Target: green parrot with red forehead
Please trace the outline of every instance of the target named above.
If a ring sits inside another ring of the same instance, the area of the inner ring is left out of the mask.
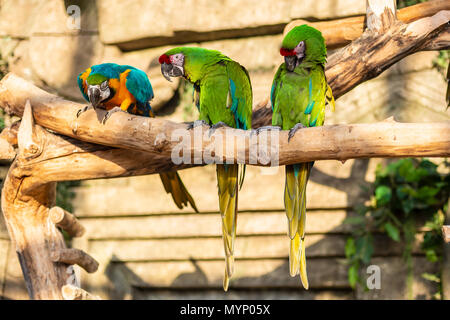
[[[295,27],[284,37],[280,53],[284,58],[284,63],[280,65],[274,77],[270,98],[273,112],[272,125],[279,127],[284,130],[290,130],[289,139],[293,137],[296,131],[304,127],[323,126],[325,114],[325,107],[327,102],[334,111],[334,100],[331,89],[327,83],[324,70],[327,52],[324,39],[321,32],[312,27],[305,25]],[[306,187],[310,172],[314,162],[286,165],[284,199],[285,209],[288,220],[288,234],[290,238],[290,250],[289,257],[290,275],[293,277],[300,273],[301,282],[306,290],[309,286],[306,272],[305,237],[306,209]]]
[[[180,47],[169,50],[159,58],[162,74],[170,81],[170,77],[183,77],[194,85],[194,102],[199,111],[199,120],[209,125],[214,129],[221,126],[227,126],[244,130],[251,129],[252,105],[252,89],[248,73],[244,67],[218,51],[192,47]],[[242,184],[245,168],[240,169],[238,164],[217,164],[216,168],[218,185],[219,201],[219,207],[222,219],[222,230],[226,260],[225,276],[223,284],[224,290],[228,291],[229,281],[234,271],[234,242],[236,234],[238,190]],[[237,180],[241,171],[241,183]]]

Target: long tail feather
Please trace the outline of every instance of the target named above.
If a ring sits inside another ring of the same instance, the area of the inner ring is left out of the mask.
[[[335,110],[335,101],[334,96],[333,96],[331,87],[327,84],[326,93],[326,98],[327,102],[330,106],[332,111],[334,112]]]
[[[223,285],[226,292],[228,289],[229,282],[234,270],[234,242],[236,234],[237,212],[238,189],[239,185],[238,177],[239,175],[239,165],[232,164],[232,165],[216,165],[217,175],[220,211],[222,219],[222,229],[226,262],[225,275]]]
[[[166,172],[160,174],[160,177],[166,192],[171,194],[174,201],[178,208],[181,209],[189,203],[194,210],[198,212],[196,205],[194,200],[184,185],[180,177],[177,172]]]
[[[306,270],[306,260],[304,239],[305,235],[306,213],[306,187],[310,172],[313,163],[303,163],[298,165],[290,165],[286,166],[286,173],[285,196],[284,200],[286,213],[289,225],[290,248],[289,255],[289,259],[290,275],[293,277],[299,274],[303,285],[307,290],[309,288]]]

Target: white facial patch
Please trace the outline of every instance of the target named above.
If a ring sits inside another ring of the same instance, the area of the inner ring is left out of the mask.
[[[180,53],[179,54],[171,55],[170,58],[171,63],[175,66],[183,67],[184,63],[184,55]]]
[[[301,41],[294,49],[294,51],[297,57],[300,58],[304,57],[305,53],[306,46],[305,45],[304,41]]]

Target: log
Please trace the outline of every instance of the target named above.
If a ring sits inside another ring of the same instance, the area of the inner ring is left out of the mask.
[[[21,167],[34,158],[29,154],[23,152],[27,149],[23,146],[41,145],[40,135],[29,135],[35,131],[31,115],[31,108],[29,104],[24,112],[25,116],[21,123],[17,136],[18,136],[19,153],[11,166],[3,185],[1,202],[2,210],[12,243],[14,243],[29,295],[31,299],[62,299],[60,288],[68,281],[72,274],[65,265],[53,263],[50,258],[50,250],[59,250],[65,248],[64,240],[61,234],[48,218],[49,208],[53,206],[55,201],[56,183],[41,184],[30,193],[23,193],[23,187],[28,178],[22,174]]]
[[[305,20],[294,20],[287,25],[284,30],[284,34],[288,33],[292,28],[306,23],[321,31],[326,41],[327,48],[334,49],[344,46],[348,44],[362,35],[365,27],[366,15],[361,15],[359,16],[335,20],[318,22],[309,22]],[[404,8],[396,11],[397,18],[404,23],[408,23],[427,17],[434,15],[440,11],[445,10],[450,10],[450,2],[447,0],[433,0]]]
[[[89,255],[83,251],[78,249],[71,248],[69,249],[62,249],[56,250],[51,253],[51,260],[54,262],[58,262],[70,265],[74,265],[75,264],[81,267],[89,273],[93,273],[97,271],[99,265],[97,261]]]
[[[69,285],[64,285],[61,290],[62,291],[62,295],[65,300],[101,300],[101,298],[95,295],[93,295],[80,288],[73,285],[67,284]]]
[[[10,74],[1,83],[0,103],[19,115],[23,114],[24,95],[28,97],[33,105],[36,122],[48,128],[66,135],[87,141],[117,147],[133,149],[138,152],[133,152],[110,149],[101,146],[89,145],[51,135],[45,130],[41,130],[39,134],[45,137],[46,152],[42,153],[33,161],[34,165],[23,168],[25,174],[38,176],[40,184],[55,181],[86,179],[124,175],[146,174],[179,169],[221,161],[244,163],[261,166],[294,164],[300,162],[331,159],[342,160],[353,158],[382,157],[444,157],[450,155],[450,122],[410,124],[387,121],[371,124],[359,124],[326,126],[301,130],[288,142],[288,131],[246,131],[228,128],[217,128],[210,141],[207,128],[199,126],[192,130],[187,130],[187,125],[160,119],[136,116],[120,112],[114,114],[104,126],[99,121],[103,115],[103,111],[88,111],[77,120],[75,114],[83,105],[65,100],[41,90],[17,76]],[[22,188],[35,187],[36,180],[29,180]],[[71,171],[67,170],[67,161],[71,162]],[[73,126],[77,126],[76,135],[72,130]],[[180,155],[176,154],[175,150],[180,150]],[[180,143],[180,137],[185,142]],[[226,146],[225,151],[220,146]],[[140,154],[139,150],[147,153]]]
[[[81,223],[77,220],[75,216],[70,213],[59,207],[56,206],[51,208],[49,213],[51,221],[59,227],[66,231],[70,236],[75,237],[81,237],[85,233],[85,229]]]

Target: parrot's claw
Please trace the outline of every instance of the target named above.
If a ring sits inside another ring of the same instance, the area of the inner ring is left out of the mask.
[[[264,127],[260,127],[254,130],[256,134],[260,134],[261,131],[265,131],[274,130],[280,131],[283,129],[279,126],[262,126]]]
[[[88,106],[90,105],[84,107],[80,109],[79,109],[76,115],[77,118],[83,113],[90,109],[93,109],[93,106],[92,105]]]
[[[227,124],[221,121],[217,123],[213,125],[212,125],[208,131],[208,134],[210,138],[218,128],[225,127],[230,127]]]
[[[295,134],[299,129],[306,128],[302,123],[298,123],[291,129],[290,130],[288,136],[288,143],[290,140]]]
[[[104,126],[105,125],[107,120],[110,118],[113,113],[117,112],[122,111],[120,107],[114,107],[114,108],[106,112],[106,113],[101,122]]]
[[[192,123],[190,123],[188,124],[188,128],[186,129],[191,130],[199,126],[203,126],[204,125],[209,126],[209,124],[204,120],[197,120]]]

